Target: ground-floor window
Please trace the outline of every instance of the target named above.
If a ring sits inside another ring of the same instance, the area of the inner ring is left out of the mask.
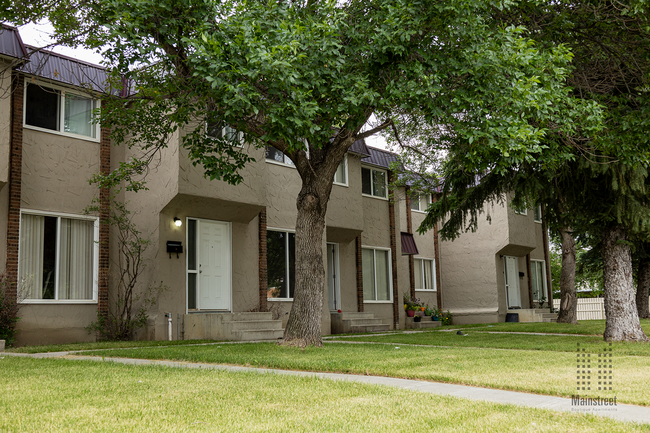
[[[391,294],[391,289],[390,250],[386,249],[362,248],[363,287],[364,301],[389,301],[392,299]]]
[[[294,295],[295,283],[295,233],[283,231],[267,230],[267,276],[268,298],[277,299],[292,299]]]
[[[98,240],[99,227],[97,219],[79,218],[49,214],[34,214],[22,211],[19,240],[19,296],[23,301],[40,300],[65,301],[70,300],[97,300]]]
[[[434,277],[435,273],[434,268],[435,263],[434,260],[417,258],[414,261],[415,290],[425,290],[436,291],[436,282]]]
[[[542,299],[542,298],[546,300],[546,282],[545,265],[545,261],[535,260],[531,260],[531,276],[533,296],[533,301],[538,301]]]

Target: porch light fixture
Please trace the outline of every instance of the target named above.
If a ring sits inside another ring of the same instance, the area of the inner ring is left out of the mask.
[[[174,217],[173,221],[174,221],[175,226],[180,227],[181,227],[182,223],[182,222],[179,218],[175,217]]]

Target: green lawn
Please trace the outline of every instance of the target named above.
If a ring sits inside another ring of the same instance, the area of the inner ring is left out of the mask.
[[[601,348],[608,347],[601,336],[583,335],[585,336],[557,335],[513,334],[503,333],[493,334],[486,332],[485,328],[466,328],[461,331],[466,335],[460,336],[453,332],[429,331],[414,333],[397,333],[389,335],[365,336],[348,336],[335,338],[330,341],[354,341],[408,344],[457,347],[496,348],[519,350],[529,350],[575,352],[578,343]],[[619,342],[612,344],[613,350],[619,355],[650,356],[650,344],[643,344]]]
[[[90,350],[116,348],[151,347],[170,346],[186,345],[210,343],[214,343],[214,340],[177,340],[173,341],[109,341],[86,343],[77,343],[54,345],[30,346],[6,349],[7,352],[28,353],[37,353],[56,352],[71,351]]]
[[[442,397],[391,388],[317,379],[246,373],[234,373],[137,366],[62,360],[14,358],[8,356],[0,360],[2,379],[0,386],[0,431],[23,432],[67,432],[71,431],[114,432],[183,432],[222,431],[253,432],[280,431],[393,432],[427,431],[446,432],[495,431],[549,432],[566,431],[595,432],[623,432],[650,431],[650,425],[640,426],[616,422],[603,418]]]
[[[576,352],[542,350],[510,350],[483,348],[402,346],[398,343],[389,344],[356,344],[326,343],[324,348],[309,347],[304,350],[270,343],[253,343],[200,346],[148,348],[124,350],[89,352],[95,355],[227,364],[286,369],[364,374],[448,382],[569,397],[576,393]],[[619,401],[650,406],[650,357],[620,355],[614,356],[613,390],[599,393],[603,397],[616,395]],[[586,348],[593,351],[600,350],[604,343],[590,345],[585,343]],[[487,338],[495,334],[485,334]]]
[[[605,320],[590,320],[586,321],[580,321],[577,325],[558,323],[503,323],[485,324],[463,325],[454,325],[448,328],[460,329],[469,328],[479,328],[486,331],[515,332],[557,333],[564,334],[598,335],[602,338],[605,328]],[[650,319],[641,319],[641,325],[646,335],[650,335]]]

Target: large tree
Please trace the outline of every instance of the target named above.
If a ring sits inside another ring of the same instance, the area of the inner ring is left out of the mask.
[[[487,19],[490,3],[470,0],[425,1],[383,0],[314,2],[174,0],[67,0],[45,4],[43,10],[53,23],[59,38],[102,50],[117,87],[128,80],[137,90],[125,98],[106,98],[100,120],[112,128],[115,144],[142,147],[143,158],[125,163],[101,182],[110,183],[127,178],[135,180],[129,187],[142,188],[137,177],[174,132],[201,119],[243,131],[245,141],[255,146],[274,146],[292,159],[303,183],[296,201],[296,285],[293,305],[284,336],[285,343],[321,345],[321,318],[325,278],[321,245],[334,173],[352,143],[405,121],[432,128],[446,125],[449,140],[476,147],[488,143],[496,149],[530,157],[548,130],[571,132],[571,119],[583,114],[581,107],[568,98],[564,84],[570,55],[562,46],[540,49],[514,27],[492,27]],[[242,180],[237,172],[251,157],[228,141],[208,139],[199,127],[183,139],[193,161],[203,166],[206,176],[235,183]],[[380,121],[364,129],[373,112]]]
[[[550,47],[562,44],[570,47],[574,56],[567,82],[575,99],[599,105],[603,115],[603,128],[599,131],[578,124],[573,135],[553,131],[544,138],[536,156],[530,159],[493,147],[471,148],[471,156],[466,150],[451,146],[445,166],[443,190],[446,194],[436,205],[425,222],[429,228],[451,212],[441,232],[443,236],[453,237],[462,229],[475,227],[478,213],[486,200],[502,199],[506,192],[515,191],[515,205],[530,204],[540,200],[559,204],[548,207],[561,229],[571,227],[573,232],[587,234],[600,246],[604,265],[604,285],[607,322],[604,339],[646,341],[634,304],[630,249],[631,242],[646,235],[650,221],[649,197],[646,187],[650,165],[650,22],[642,2],[606,2],[585,0],[576,2],[555,2],[525,1],[508,10],[493,10],[494,23],[524,25],[539,44]]]

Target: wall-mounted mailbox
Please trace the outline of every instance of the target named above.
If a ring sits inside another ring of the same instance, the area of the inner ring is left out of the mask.
[[[178,254],[183,252],[182,242],[180,241],[167,241],[167,251],[169,254],[171,259],[171,253],[175,253],[177,254],[177,258],[179,258]]]
[[[519,277],[522,278],[526,275],[525,274],[524,272],[519,272]]]

